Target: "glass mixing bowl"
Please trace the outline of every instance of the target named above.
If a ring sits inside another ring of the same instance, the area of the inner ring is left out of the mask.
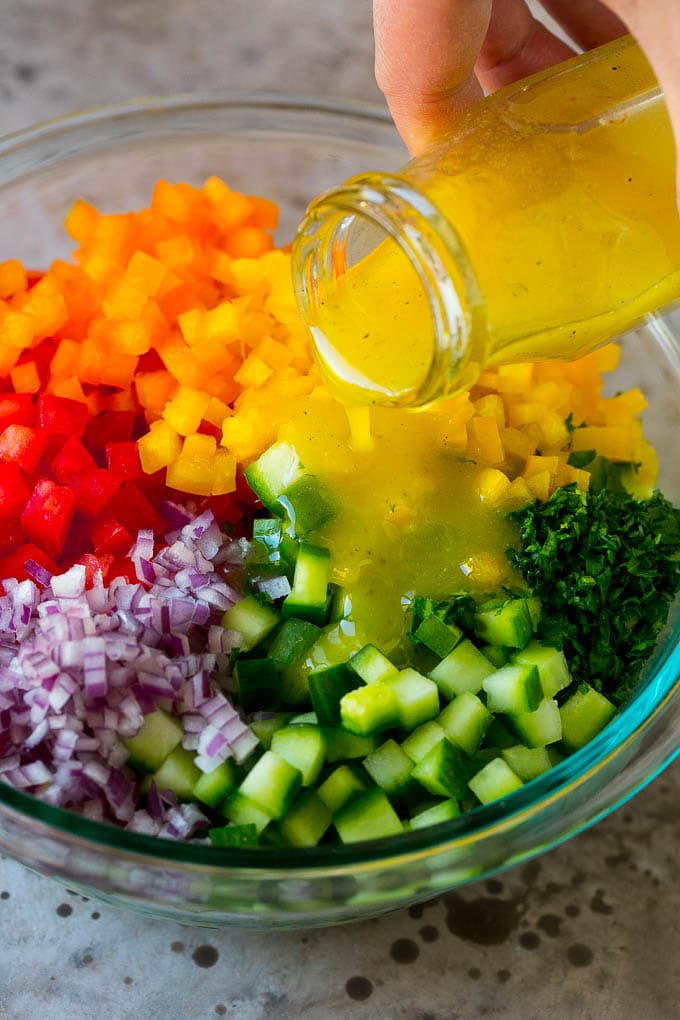
[[[224,850],[142,836],[83,819],[0,784],[0,848],[38,873],[53,876],[88,895],[194,925],[269,928],[328,924],[376,913],[427,898],[541,853],[599,820],[639,790],[676,756],[680,742],[680,653],[677,621],[667,627],[637,695],[604,731],[586,747],[506,799],[431,828],[354,846],[323,846],[313,850]],[[60,223],[75,197],[82,196],[109,212],[145,206],[157,177],[199,182],[216,173],[236,188],[273,197],[282,205],[281,239],[289,240],[307,203],[316,193],[363,169],[398,169],[406,156],[387,117],[375,108],[290,98],[193,96],[135,102],[46,124],[0,142],[0,258],[19,257],[36,268],[71,249]],[[651,322],[624,340],[622,363],[608,384],[612,392],[637,383],[650,400],[644,426],[661,457],[660,486],[670,499],[680,500],[680,469],[673,440],[680,434],[680,405],[677,398],[680,377],[679,324],[669,316]]]

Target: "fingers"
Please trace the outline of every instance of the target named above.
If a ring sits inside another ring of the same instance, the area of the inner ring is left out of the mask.
[[[555,36],[531,14],[525,0],[495,0],[488,30],[475,68],[480,82],[487,91],[493,91],[511,82],[549,67],[574,55],[574,51]]]
[[[458,113],[483,96],[474,72],[474,65],[487,30],[493,0],[374,0],[374,23],[376,54],[376,80],[386,98],[397,127],[411,152],[418,153],[447,130]]]
[[[541,0],[542,5],[556,20],[577,44],[584,49],[591,49],[626,34],[628,29],[622,20],[612,10],[598,0]]]

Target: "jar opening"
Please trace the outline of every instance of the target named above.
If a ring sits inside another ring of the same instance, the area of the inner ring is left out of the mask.
[[[485,329],[479,329],[482,308],[475,280],[454,229],[429,200],[398,176],[355,177],[337,190],[326,193],[312,203],[298,233],[293,250],[294,281],[300,309],[310,331],[323,377],[345,402],[389,404],[404,407],[423,407],[439,398],[468,386],[479,370],[480,355],[472,356]],[[478,342],[471,343],[474,330]]]

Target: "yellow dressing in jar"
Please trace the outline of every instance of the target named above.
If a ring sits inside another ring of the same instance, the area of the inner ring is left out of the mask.
[[[646,314],[680,297],[680,226],[675,193],[675,152],[667,111],[651,69],[633,40],[629,36],[496,93],[470,112],[452,135],[395,175],[366,174],[314,202],[296,242],[294,258],[298,295],[324,375],[344,401],[419,406],[470,386],[483,367],[508,362],[579,356],[638,323]]]

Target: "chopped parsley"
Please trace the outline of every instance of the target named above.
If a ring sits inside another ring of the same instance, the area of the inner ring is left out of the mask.
[[[511,563],[522,572],[532,594],[540,599],[543,611],[537,634],[544,642],[564,650],[575,682],[587,682],[620,705],[631,693],[666,621],[672,601],[680,586],[680,512],[659,493],[641,502],[626,492],[603,489],[585,494],[572,485],[559,489],[544,503],[531,503],[509,515],[520,527],[521,548],[507,550]]]

